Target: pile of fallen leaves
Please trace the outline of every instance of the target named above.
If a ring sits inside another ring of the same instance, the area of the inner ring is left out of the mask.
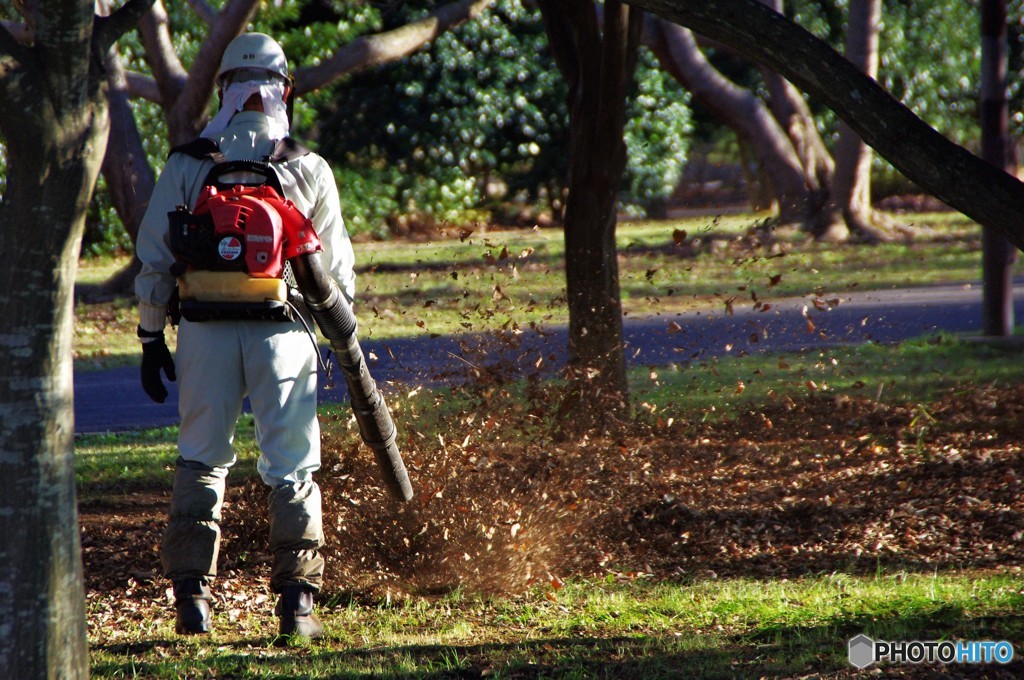
[[[513,592],[578,576],[674,579],[727,577],[792,577],[800,574],[1002,567],[1018,570],[1024,562],[1024,452],[1024,387],[963,389],[931,404],[910,406],[817,395],[798,400],[782,397],[734,418],[704,424],[647,416],[604,435],[558,438],[545,411],[552,398],[540,382],[513,396],[499,381],[473,387],[469,408],[400,415],[403,451],[418,495],[408,504],[391,500],[380,485],[371,455],[359,442],[354,426],[343,418],[324,424],[324,467],[318,478],[325,498],[326,593],[376,598],[440,592],[459,587],[472,591]],[[148,599],[163,599],[167,585],[159,575],[158,549],[169,489],[90,504],[81,508],[87,584],[94,607],[124,613]],[[225,510],[219,591],[240,612],[267,602],[266,489],[256,482],[230,486]]]

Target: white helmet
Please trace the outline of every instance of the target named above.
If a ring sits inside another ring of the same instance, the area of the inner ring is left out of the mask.
[[[282,47],[272,38],[266,34],[252,32],[241,34],[231,41],[225,50],[217,74],[217,81],[222,83],[222,78],[231,71],[242,69],[255,69],[269,72],[287,80],[289,76],[287,60]]]

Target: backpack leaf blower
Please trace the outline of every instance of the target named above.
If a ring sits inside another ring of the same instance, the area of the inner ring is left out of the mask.
[[[285,302],[265,299],[264,287],[254,284],[280,282],[284,260],[289,263],[298,291],[316,323],[330,343],[346,381],[351,402],[362,440],[373,452],[390,496],[407,502],[413,495],[410,479],[396,442],[397,430],[387,406],[369,372],[356,335],[357,322],[350,304],[332,277],[325,272],[319,254],[323,247],[312,223],[291,201],[280,197],[280,183],[267,163],[241,161],[218,163],[209,174],[193,212],[182,206],[170,214],[170,243],[179,260],[174,271],[181,289],[197,271],[214,273],[198,283],[218,282],[217,276],[241,276],[246,280],[226,279],[217,288],[256,289],[258,300],[234,301],[191,299],[183,293],[180,306],[183,318],[198,321],[229,318],[293,320],[293,314],[281,315]],[[216,181],[221,175],[239,171],[259,174],[266,182],[248,186]],[[188,286],[190,294],[198,285]]]

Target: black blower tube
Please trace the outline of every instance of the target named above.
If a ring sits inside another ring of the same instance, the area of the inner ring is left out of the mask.
[[[344,375],[347,384],[352,406],[363,441],[371,448],[389,493],[398,500],[409,501],[413,495],[410,479],[397,445],[397,431],[387,406],[367,368],[362,350],[356,336],[357,322],[350,305],[335,282],[325,272],[317,252],[297,256],[289,260],[297,285],[306,305],[321,331],[329,341]]]

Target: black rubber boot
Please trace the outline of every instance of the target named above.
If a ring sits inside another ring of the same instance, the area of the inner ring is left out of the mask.
[[[173,590],[175,598],[176,620],[175,632],[182,635],[208,634],[212,627],[211,607],[212,595],[208,585],[202,579],[190,578],[173,581]]]
[[[294,638],[317,638],[324,634],[324,627],[314,612],[313,598],[315,590],[308,586],[297,584],[288,584],[283,587],[274,612],[279,618],[279,632],[283,639]]]

